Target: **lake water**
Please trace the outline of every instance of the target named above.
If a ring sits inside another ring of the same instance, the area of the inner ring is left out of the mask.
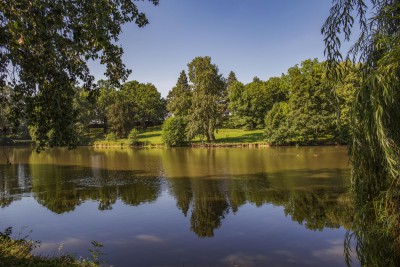
[[[0,157],[0,231],[12,225],[14,233],[30,233],[30,239],[43,241],[36,253],[56,256],[60,250],[74,253],[79,257],[89,257],[87,249],[91,248],[91,240],[104,244],[102,259],[115,266],[345,266],[343,251],[344,235],[351,225],[352,213],[349,201],[350,174],[346,147],[319,147],[297,148],[291,147],[252,149],[245,148],[191,149],[107,149],[81,148],[71,151],[64,149],[52,149],[38,154],[29,149],[9,148],[5,151],[13,164],[9,166],[5,164],[5,156]]]

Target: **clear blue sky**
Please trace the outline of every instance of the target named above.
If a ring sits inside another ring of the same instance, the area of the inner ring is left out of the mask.
[[[323,39],[320,30],[329,13],[329,9],[332,4],[332,0],[160,0],[159,6],[154,6],[146,1],[137,1],[139,8],[144,11],[150,20],[150,24],[143,28],[138,28],[133,24],[126,25],[120,39],[124,52],[123,60],[127,67],[134,70],[128,80],[137,80],[144,83],[153,83],[164,97],[175,84],[181,70],[187,71],[187,65],[195,56],[210,56],[225,78],[232,69],[240,82],[249,83],[256,76],[263,80],[285,73],[289,67],[293,66],[308,58],[324,59],[324,48]],[[93,73],[98,78],[102,78],[103,69],[94,66]]]

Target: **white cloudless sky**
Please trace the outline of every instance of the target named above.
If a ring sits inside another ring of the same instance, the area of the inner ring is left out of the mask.
[[[123,60],[127,67],[133,71],[128,80],[137,80],[143,83],[153,83],[164,98],[170,90],[174,86],[181,70],[187,71],[187,64],[197,56],[210,56],[213,63],[219,67],[220,73],[227,77],[231,70],[235,71],[238,80],[244,83],[251,82],[255,75],[263,80],[286,73],[287,69],[309,58],[317,58],[324,61],[324,43],[320,30],[329,13],[332,4],[332,0],[160,0],[159,6],[154,6],[147,1],[136,1],[140,10],[146,13],[150,24],[141,29],[132,23],[124,26],[119,42],[124,50]],[[103,79],[104,68],[93,64],[92,71],[97,79]]]

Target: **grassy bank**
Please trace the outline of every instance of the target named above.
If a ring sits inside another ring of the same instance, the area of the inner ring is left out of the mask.
[[[36,256],[32,254],[33,250],[41,244],[39,242],[31,241],[24,238],[11,238],[11,228],[7,228],[4,232],[0,232],[0,266],[11,266],[15,267],[30,266],[39,266],[43,267],[52,266],[61,266],[84,267],[94,267],[100,265],[91,260],[83,259],[78,260],[74,258],[74,256],[70,254],[65,254],[57,256],[49,257],[40,256]]]
[[[188,143],[187,146],[196,147],[264,147],[269,145],[267,143],[264,139],[264,130],[225,129],[220,129],[215,133],[216,142],[208,143],[198,137]],[[103,131],[103,129],[90,129],[88,133],[86,133],[80,137],[80,145],[84,146],[105,147],[131,147],[129,139],[106,140],[106,135]],[[140,147],[164,147],[162,139],[162,132],[161,127],[153,127],[139,131],[137,146]],[[326,136],[308,144],[309,145],[334,145],[335,143],[332,136]],[[29,140],[10,140],[6,145],[15,146],[30,146],[34,145],[34,142]],[[296,145],[301,142],[298,140],[293,140],[285,145]]]
[[[263,130],[254,130],[232,129],[221,129],[215,134],[216,140],[213,144],[208,144],[198,138],[191,141],[188,145],[191,146],[246,146],[267,145],[263,139]],[[149,129],[140,132],[138,145],[148,147],[160,147],[164,146],[162,140],[161,133],[161,128],[157,127]],[[125,147],[129,146],[129,139],[120,139],[111,141],[107,140],[104,140],[105,136],[92,142],[93,146],[100,147]],[[99,137],[97,134],[97,138]]]

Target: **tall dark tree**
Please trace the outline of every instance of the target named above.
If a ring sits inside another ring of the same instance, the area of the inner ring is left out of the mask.
[[[189,80],[191,81],[193,88],[192,106],[188,124],[188,129],[189,137],[192,138],[197,135],[204,136],[206,137],[207,141],[215,141],[215,131],[218,127],[221,121],[223,110],[221,106],[222,97],[225,86],[222,76],[218,72],[218,67],[214,64],[211,63],[211,57],[197,57],[188,64],[189,70]]]
[[[238,81],[236,77],[236,74],[232,71],[231,70],[226,81],[226,87],[228,91],[230,87],[233,83]]]
[[[76,1],[39,1],[17,0],[15,1],[3,1],[0,8],[0,87],[9,84],[19,98],[23,98],[24,105],[20,107],[24,110],[36,138],[39,149],[46,145],[55,146],[75,146],[77,139],[75,133],[75,126],[76,113],[72,106],[75,86],[79,81],[85,89],[89,90],[94,87],[93,82],[94,78],[91,74],[87,64],[87,60],[97,60],[106,65],[105,75],[109,78],[112,83],[118,85],[120,80],[125,80],[130,72],[122,62],[121,57],[123,49],[116,44],[123,24],[134,21],[140,28],[148,23],[146,16],[138,11],[137,7],[132,0],[91,1],[80,0]],[[152,3],[158,4],[158,0],[153,0]]]
[[[190,114],[191,100],[191,91],[188,82],[186,74],[184,70],[182,70],[176,84],[168,94],[167,99],[167,110],[175,116],[179,116],[185,118]]]
[[[133,112],[134,114],[133,108],[133,104],[119,96],[113,104],[108,107],[107,112],[107,120],[111,131],[115,133],[120,138],[125,138],[134,125],[133,120],[131,119]]]

